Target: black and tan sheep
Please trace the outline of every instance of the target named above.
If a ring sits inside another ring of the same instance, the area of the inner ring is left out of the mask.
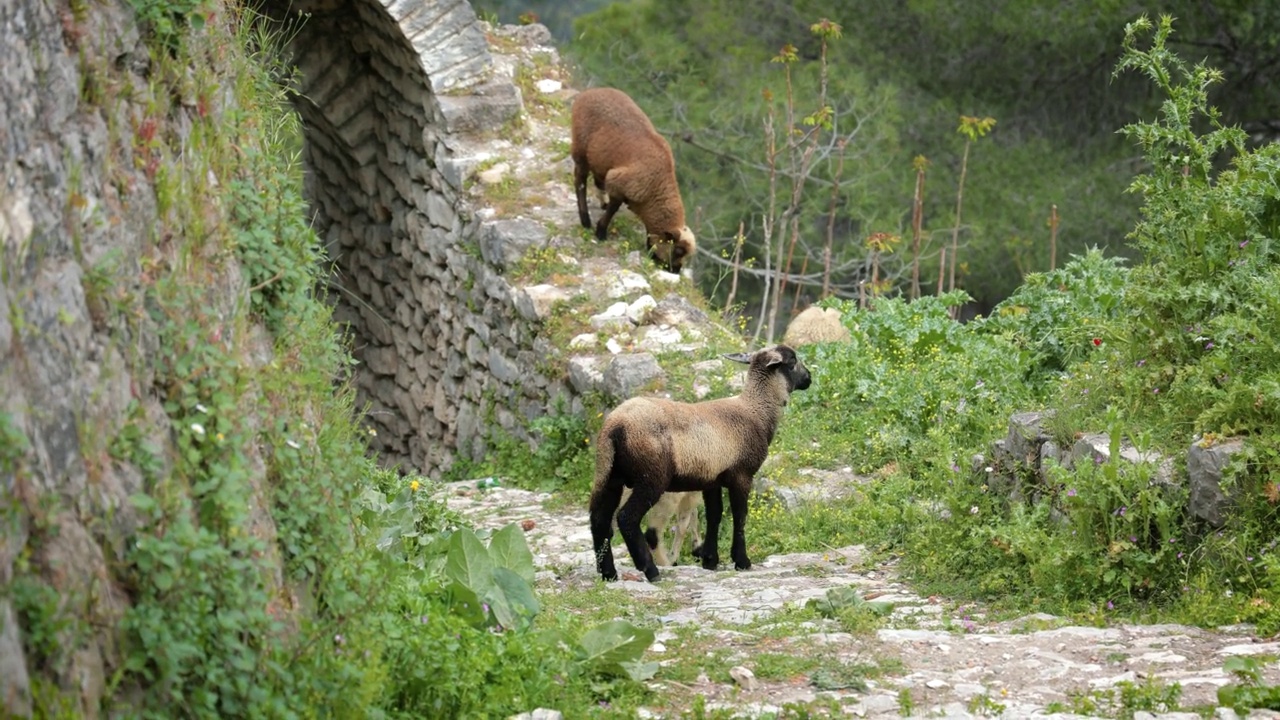
[[[703,503],[702,492],[668,492],[663,494],[645,516],[647,528],[645,535],[656,565],[665,566],[677,564],[686,536],[692,536],[692,552],[695,557],[700,556],[702,540],[698,525],[698,509]],[[673,526],[672,556],[668,557],[664,543],[665,529]],[[624,488],[619,507],[625,505],[631,493],[630,488]]]
[[[723,489],[727,489],[733,518],[732,560],[739,571],[750,568],[744,532],[753,477],[764,460],[792,391],[808,389],[812,377],[792,348],[781,344],[749,354],[725,355],[729,359],[749,364],[745,386],[738,396],[690,404],[648,397],[631,398],[614,409],[605,420],[598,439],[595,481],[590,501],[590,523],[597,569],[604,580],[618,579],[610,544],[616,511],[619,531],[635,564],[651,582],[660,575],[640,529],[640,521],[664,493],[702,491],[707,523],[701,555],[703,568],[714,569],[719,565],[718,534],[723,512]],[[619,509],[624,488],[632,488],[629,500]]]
[[[578,93],[572,104],[571,154],[574,164],[574,184],[582,227],[592,228],[586,195],[588,174],[592,176],[597,189],[606,195],[604,213],[594,227],[597,239],[604,240],[613,217],[624,202],[642,222],[648,235],[647,245],[653,259],[666,270],[678,273],[695,252],[696,242],[693,233],[686,225],[685,212],[676,179],[674,159],[669,144],[655,129],[648,117],[628,95],[613,88],[594,88]]]
[[[792,319],[784,334],[783,343],[794,347],[823,342],[848,342],[851,338],[850,330],[842,324],[840,311],[833,308],[822,309],[816,306],[810,306]]]

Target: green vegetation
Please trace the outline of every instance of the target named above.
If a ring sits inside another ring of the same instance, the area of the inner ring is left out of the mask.
[[[502,717],[539,706],[599,707],[598,716],[627,716],[657,666],[641,661],[653,632],[611,617],[584,632],[573,617],[543,615],[533,588],[533,559],[519,526],[477,535],[429,494],[424,481],[378,470],[369,457],[346,374],[352,359],[321,295],[324,251],[307,223],[300,162],[301,133],[283,84],[289,79],[274,37],[250,10],[217,17],[213,6],[154,3],[137,8],[150,31],[153,86],[144,118],[111,149],[114,158],[133,156],[155,187],[159,215],[135,293],[113,291],[104,266],[87,277],[97,327],[121,334],[145,327],[157,344],[147,358],[131,357],[142,394],[159,400],[165,426],[160,433],[139,401],[102,447],[110,460],[135,466],[142,474],[142,489],[129,499],[139,525],[118,543],[122,555],[112,578],[132,600],[119,626],[122,664],[110,670],[107,710],[145,717]],[[39,717],[62,717],[74,712],[52,679],[65,672],[79,637],[89,631],[73,606],[42,580],[28,548],[17,558],[14,582],[5,588],[22,624]],[[5,414],[0,419],[0,469],[21,474],[27,439]],[[94,101],[107,106],[135,101],[111,83]],[[58,529],[42,525],[52,508],[32,526],[31,546]],[[608,701],[621,699],[622,711],[609,711]],[[197,97],[194,109],[177,102]]]
[[[784,476],[800,465],[844,465],[881,472],[848,503],[823,505],[749,536],[767,552],[864,539],[899,554],[918,580],[959,593],[1070,613],[1152,612],[1201,624],[1252,621],[1266,634],[1280,625],[1273,599],[1280,588],[1273,543],[1277,527],[1275,353],[1277,283],[1274,243],[1280,217],[1275,181],[1278,144],[1248,149],[1239,130],[1224,126],[1207,103],[1207,89],[1220,76],[1203,66],[1188,67],[1169,50],[1170,22],[1163,18],[1157,27],[1142,19],[1128,26],[1120,68],[1149,76],[1167,99],[1155,120],[1132,123],[1124,131],[1140,143],[1150,170],[1132,183],[1145,202],[1133,239],[1150,259],[1130,270],[1092,250],[1054,272],[1034,275],[984,320],[961,325],[948,321],[947,307],[964,299],[953,294],[911,302],[878,298],[872,311],[837,302],[854,337],[850,344],[818,346],[806,354],[821,392],[798,394],[778,442],[783,458],[771,473]],[[1003,433],[1010,412],[1045,407],[1059,411],[1051,426],[1058,442],[1069,446],[1075,432],[1108,432],[1114,457],[1121,441],[1179,458],[1196,437],[1247,436],[1246,452],[1229,469],[1237,503],[1227,527],[1212,534],[1186,514],[1186,489],[1153,482],[1153,466],[1115,461],[1052,471],[1049,486],[1011,502],[1008,488],[992,488],[990,465],[971,465],[970,458]]]
[[[745,7],[728,0],[692,4],[669,0],[613,3],[577,19],[568,49],[592,84],[617,86],[632,95],[672,141],[687,207],[699,209],[695,230],[702,248],[728,258],[739,223],[746,223],[746,258],[765,259],[761,217],[769,201],[771,180],[765,123],[771,112],[800,119],[829,107],[834,127],[821,133],[804,184],[794,261],[788,266],[810,301],[823,297],[823,248],[834,229],[836,265],[844,270],[832,283],[842,297],[857,297],[857,281],[869,279],[872,255],[862,243],[877,232],[910,237],[915,159],[924,160],[920,283],[927,294],[936,291],[941,250],[958,261],[956,281],[984,313],[1015,289],[1030,272],[1049,270],[1055,230],[1058,260],[1096,245],[1111,254],[1135,255],[1122,239],[1137,219],[1137,202],[1122,191],[1140,163],[1116,128],[1156,110],[1160,101],[1138,74],[1109,76],[1122,51],[1122,26],[1133,19],[1133,6],[1094,0],[1071,0],[1051,14],[1034,5],[1001,8],[997,18],[962,4],[925,0],[903,4],[856,0],[756,4]],[[1172,0],[1161,8],[1179,19],[1178,46],[1224,70],[1230,80],[1213,88],[1211,99],[1229,122],[1258,138],[1275,139],[1276,100],[1262,89],[1275,83],[1279,14],[1255,6],[1212,7],[1188,0]],[[887,258],[880,277],[892,279],[890,294],[910,294],[911,252],[899,252]],[[738,300],[748,300],[753,316],[763,315],[761,277],[745,272]],[[968,117],[997,119],[987,138],[971,145],[957,128]],[[823,17],[842,24],[843,33],[824,50],[811,27]],[[700,281],[708,293],[715,286],[718,262],[704,256]],[[790,185],[793,165],[778,174],[779,188]],[[788,47],[796,60],[780,68],[776,60]],[[958,226],[958,258],[950,249]],[[963,183],[963,213],[956,194]],[[723,282],[715,297],[726,298]]]
[[[1132,189],[1143,204],[1137,217],[1119,193],[1113,165],[1123,140],[1110,137],[1063,149],[1064,119],[1019,142],[999,140],[1005,128],[1027,129],[1019,87],[964,99],[1001,118],[989,142],[975,143],[992,125],[973,119],[960,168],[928,172],[955,173],[956,215],[936,212],[937,248],[960,233],[959,290],[913,298],[874,286],[867,301],[824,299],[842,312],[852,340],[804,349],[814,388],[794,396],[765,475],[784,485],[803,467],[849,467],[870,476],[848,497],[789,512],[766,498],[751,504],[750,553],[810,552],[857,543],[900,557],[900,568],[923,586],[1023,610],[1047,610],[1102,624],[1118,614],[1205,623],[1254,622],[1264,634],[1280,630],[1280,560],[1276,560],[1280,458],[1280,325],[1280,145],[1253,147],[1209,105],[1209,88],[1223,78],[1205,65],[1188,66],[1169,49],[1170,20],[1128,24],[1118,65],[1124,87],[1145,75],[1163,101],[1158,115],[1123,128],[1144,154]],[[736,651],[690,627],[677,630],[670,662],[660,667],[647,654],[667,601],[598,585],[547,592],[535,584],[532,555],[518,526],[476,532],[435,497],[430,482],[377,469],[369,459],[347,376],[351,358],[321,296],[324,252],[304,219],[297,119],[288,108],[275,41],[248,12],[219,22],[200,4],[137,4],[152,32],[155,93],[144,117],[119,139],[155,184],[160,216],[136,296],[113,293],[106,264],[86,279],[103,327],[119,333],[147,322],[158,344],[145,393],[160,400],[164,418],[151,418],[139,402],[104,446],[110,459],[137,467],[144,481],[130,508],[141,521],[113,571],[132,603],[121,625],[123,663],[110,677],[112,695],[143,717],[502,717],[543,705],[593,717],[632,717],[641,703],[692,718],[728,715],[650,692],[645,680],[727,682]],[[587,66],[612,52],[636,60],[658,97],[683,98],[697,127],[717,128],[677,152],[718,153],[722,166],[691,176],[694,198],[726,197],[703,215],[706,228],[737,227],[738,212],[767,214],[776,230],[768,262],[823,245],[798,231],[800,217],[822,217],[852,236],[876,229],[876,266],[898,284],[908,263],[896,256],[896,171],[908,150],[900,118],[939,99],[925,87],[872,79],[878,66],[905,73],[897,50],[872,41],[877,13],[846,31],[817,22],[809,45],[766,56],[753,44],[708,50],[726,17],[744,28],[765,12],[714,2],[703,8],[653,1],[604,8],[578,42]],[[1018,409],[1056,409],[1051,430],[1060,444],[1087,430],[1108,433],[1114,459],[1121,441],[1174,456],[1193,442],[1244,434],[1248,446],[1228,469],[1237,509],[1216,533],[1186,515],[1185,490],[1155,482],[1151,467],[1114,461],[1051,470],[1049,483],[1013,500],[985,462],[974,462]],[[753,623],[762,647],[751,663],[761,679],[807,678],[818,689],[857,689],[901,667],[796,652],[782,641],[804,624],[870,636],[893,608],[843,587]],[[493,437],[490,457],[455,473],[486,474],[581,505],[590,481],[602,402],[590,397],[581,416],[561,407],[529,425],[535,444]],[[41,715],[66,711],[48,680],[67,668],[66,639],[86,631],[32,568],[26,552],[6,593],[20,617]],[[1064,265],[1017,282],[1023,271],[1046,266],[1036,249],[1010,268],[991,259],[1022,250],[1056,191],[1044,178],[1047,166],[1076,178],[1059,202],[1082,229],[1063,243]],[[1177,709],[1181,688],[1148,681],[1074,696],[1058,710],[1118,715]],[[815,168],[806,153],[839,132],[867,149],[856,172],[839,153],[821,160],[829,195],[789,183],[788,168]],[[1238,708],[1276,706],[1276,689],[1261,683],[1259,660],[1229,660],[1238,682],[1221,689],[1220,702]],[[920,2],[910,12],[935,14],[904,47],[917,47],[950,18],[959,45],[974,41],[976,19]],[[1091,246],[1136,219],[1131,239],[1146,259],[1129,265]],[[546,325],[557,347],[586,326],[579,307],[566,302]],[[28,441],[0,414],[0,469],[19,467]],[[778,82],[767,59],[781,57],[788,89],[768,97],[754,117],[743,100]],[[989,317],[960,325],[952,318],[978,290],[996,304]],[[1083,25],[1066,25],[1054,54],[1101,41]],[[736,174],[764,139],[773,177]],[[556,257],[535,253],[523,273],[569,273]],[[801,192],[765,206],[739,200],[769,196],[779,182]],[[922,54],[942,93],[960,80]],[[820,703],[784,707],[781,716],[806,717],[833,709]],[[994,144],[1007,160],[1006,172],[977,168]],[[833,99],[801,112],[795,98],[814,88]],[[234,99],[222,114],[202,111],[225,87]],[[998,715],[1004,706],[980,694],[970,711]],[[156,420],[173,440],[172,452],[153,443]],[[686,400],[693,378],[676,372],[671,381]],[[863,244],[846,242],[840,262],[858,260]],[[767,44],[797,29],[794,22],[760,36]],[[918,701],[904,688],[897,698],[905,716]],[[198,100],[194,114],[174,104],[187,91]],[[93,102],[125,102],[105,84]],[[941,263],[924,256],[922,277],[937,276]],[[827,77],[827,40],[842,71]],[[926,116],[956,118],[955,101]],[[826,558],[802,572],[829,573]]]

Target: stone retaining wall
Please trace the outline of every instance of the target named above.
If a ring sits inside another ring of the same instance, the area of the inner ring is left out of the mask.
[[[368,0],[353,3],[318,2],[290,9],[310,13],[289,46],[302,76],[296,102],[304,121],[308,195],[316,228],[335,266],[329,287],[338,319],[350,326],[356,358],[359,401],[367,406],[374,447],[383,461],[435,476],[450,468],[456,456],[478,460],[485,456],[485,433],[491,426],[521,437],[525,420],[542,415],[557,397],[569,397],[568,385],[535,374],[535,323],[517,308],[517,293],[502,276],[504,257],[480,249],[528,242],[527,235],[546,237],[546,229],[529,220],[478,222],[462,195],[468,168],[454,157],[458,138],[497,130],[521,112],[520,92],[509,80],[494,73],[486,39],[469,3],[443,0]],[[285,20],[283,4],[274,13]]]

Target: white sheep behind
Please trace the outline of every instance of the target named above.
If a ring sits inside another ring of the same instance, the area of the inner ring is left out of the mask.
[[[697,557],[701,551],[702,538],[698,526],[698,508],[704,504],[701,492],[669,492],[664,494],[645,516],[647,528],[645,535],[656,565],[661,566],[676,565],[682,551],[686,536],[691,536],[693,556]],[[669,527],[673,528],[672,556],[668,556],[665,546],[665,530]],[[631,494],[630,488],[624,488],[619,507],[625,505]]]
[[[736,569],[744,570],[752,567],[746,551],[745,526],[753,477],[764,461],[791,392],[808,388],[812,377],[792,348],[781,345],[746,354],[725,355],[730,359],[749,364],[745,386],[738,396],[689,404],[659,398],[635,397],[620,404],[605,420],[598,439],[595,481],[590,501],[590,520],[597,570],[606,581],[618,579],[611,548],[615,512],[619,531],[636,566],[652,582],[660,575],[640,529],[640,521],[665,493],[702,491],[707,523],[701,555],[702,567],[713,570],[719,565],[718,535],[723,513],[723,490],[727,488],[733,519],[732,557]],[[625,487],[632,491],[627,503],[619,508]]]
[[[578,93],[572,104],[571,153],[574,163],[574,184],[582,227],[592,228],[586,194],[588,174],[593,177],[597,190],[603,194],[604,213],[594,227],[597,239],[605,240],[613,216],[624,202],[646,227],[648,248],[654,260],[667,270],[678,273],[686,260],[696,252],[696,239],[686,223],[685,212],[676,179],[674,159],[669,144],[656,130],[647,116],[627,94],[612,88],[594,88]]]
[[[782,342],[793,347],[824,342],[847,342],[851,340],[851,333],[841,320],[841,312],[833,308],[822,309],[816,306],[811,306],[794,317],[788,326]]]

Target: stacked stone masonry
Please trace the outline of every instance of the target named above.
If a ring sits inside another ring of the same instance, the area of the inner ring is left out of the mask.
[[[480,237],[504,234],[504,221],[480,222],[462,197],[465,172],[453,156],[458,137],[495,130],[520,111],[520,95],[510,80],[493,73],[487,40],[470,5],[462,0],[372,0],[358,3],[279,4],[268,9],[281,22],[304,12],[308,16],[289,46],[300,74],[296,103],[304,122],[307,189],[316,228],[334,265],[329,288],[337,319],[348,326],[357,360],[358,401],[366,407],[373,448],[384,463],[436,476],[450,468],[458,456],[479,461],[486,453],[485,436],[492,426],[521,438],[526,420],[538,417],[559,399],[572,400],[568,384],[534,373],[536,322],[518,312],[517,293],[502,276],[506,259],[480,252]]]

